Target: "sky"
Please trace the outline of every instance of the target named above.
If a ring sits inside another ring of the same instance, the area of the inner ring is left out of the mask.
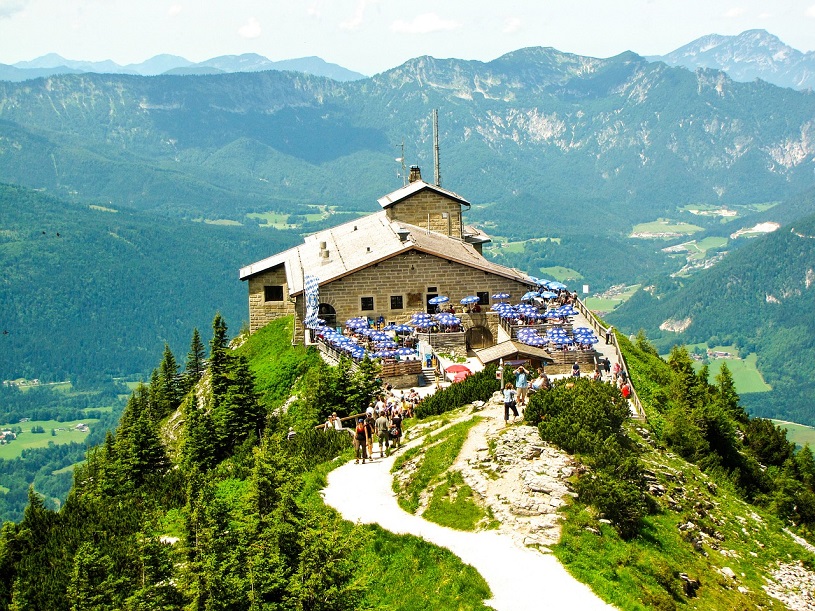
[[[370,76],[422,55],[488,61],[516,49],[533,46],[553,47],[561,51],[606,58],[630,49],[642,55],[662,55],[706,34],[734,35],[749,29],[765,29],[799,51],[815,50],[815,0],[491,0],[447,0],[398,2],[388,0],[59,0],[0,0],[0,63],[12,64],[54,52],[72,60],[112,60],[119,64],[138,63],[160,53],[179,55],[196,62],[222,55],[257,53],[275,61],[313,55]]]

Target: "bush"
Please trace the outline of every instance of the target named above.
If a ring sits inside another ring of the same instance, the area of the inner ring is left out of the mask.
[[[621,435],[622,425],[630,416],[628,405],[617,388],[612,385],[595,382],[586,378],[578,378],[573,381],[562,380],[555,383],[551,390],[533,394],[525,413],[525,418],[529,423],[539,425],[541,437],[555,444],[570,453],[592,454],[597,451],[608,437]]]
[[[579,453],[586,464],[592,467],[593,471],[579,478],[576,487],[581,500],[593,506],[611,520],[623,538],[634,537],[640,530],[643,517],[649,513],[649,503],[646,495],[641,463],[635,453],[634,446],[624,433],[622,426],[629,416],[629,406],[615,386],[580,378],[575,380],[562,380],[556,383],[551,390],[533,395],[525,414],[528,422],[537,423],[542,438],[571,453]]]
[[[501,381],[496,379],[496,365],[489,365],[483,371],[475,373],[461,382],[452,384],[447,388],[440,390],[425,399],[416,408],[415,415],[420,418],[442,414],[477,400],[485,401],[489,400],[493,393],[501,389]]]

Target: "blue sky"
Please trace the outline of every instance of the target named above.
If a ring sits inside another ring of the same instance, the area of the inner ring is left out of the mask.
[[[111,59],[121,64],[136,63],[160,53],[172,53],[196,62],[223,54],[258,53],[276,60],[314,55],[368,75],[386,70],[420,55],[488,60],[522,47],[543,46],[594,57],[608,57],[629,49],[644,55],[664,54],[707,33],[734,35],[748,29],[764,28],[801,52],[815,49],[815,0],[582,0],[448,0],[397,2],[390,0],[196,0],[0,0],[0,63],[13,63],[53,52],[70,59],[98,60]]]

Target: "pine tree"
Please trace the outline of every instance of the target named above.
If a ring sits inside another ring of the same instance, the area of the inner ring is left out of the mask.
[[[222,451],[227,453],[239,445],[253,433],[259,437],[263,429],[265,414],[259,402],[254,388],[255,384],[254,376],[249,369],[248,362],[242,355],[234,358],[229,370],[230,378],[226,394],[216,410],[217,417],[216,422],[219,428]]]
[[[199,381],[205,370],[205,362],[206,360],[205,349],[200,337],[198,329],[194,328],[189,352],[188,352],[183,379],[183,394],[187,394],[195,385]]]
[[[749,417],[739,403],[739,396],[735,389],[735,384],[730,371],[725,362],[722,365],[720,371],[716,378],[716,400],[723,410],[736,420],[743,423],[747,422]]]
[[[103,553],[92,542],[84,542],[77,551],[74,558],[70,584],[66,595],[71,604],[70,611],[98,611],[115,608],[115,579],[113,571],[113,563],[109,556]]]
[[[158,378],[159,390],[157,394],[159,402],[158,412],[160,418],[165,417],[171,413],[178,407],[182,394],[182,390],[179,381],[178,366],[174,356],[168,345],[165,343],[163,358],[158,373]]]
[[[212,390],[212,395],[216,408],[225,396],[229,385],[228,372],[231,356],[228,351],[227,327],[219,312],[213,320],[213,335],[210,345],[210,350],[209,369],[211,378]]]

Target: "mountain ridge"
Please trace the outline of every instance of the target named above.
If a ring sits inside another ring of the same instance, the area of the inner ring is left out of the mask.
[[[784,43],[777,37],[762,29],[746,30],[737,36],[726,36],[712,34],[701,37],[665,55],[647,57],[653,61],[661,61],[672,66],[682,66],[688,69],[709,68],[719,69],[727,72],[735,80],[747,82],[757,79],[761,79],[779,86],[801,89],[815,89],[815,51],[801,52]]]
[[[326,61],[316,56],[311,56],[274,61],[258,54],[225,55],[212,58],[199,62],[193,62],[183,57],[170,54],[159,54],[141,62],[121,65],[111,60],[96,61],[70,60],[55,53],[49,53],[32,60],[17,62],[11,65],[0,64],[0,79],[14,82],[64,74],[94,73],[105,74],[131,74],[145,76],[155,76],[168,73],[175,74],[194,74],[209,70],[215,70],[225,73],[272,70],[300,72],[329,78],[339,81],[349,81],[368,78],[364,75]]]

